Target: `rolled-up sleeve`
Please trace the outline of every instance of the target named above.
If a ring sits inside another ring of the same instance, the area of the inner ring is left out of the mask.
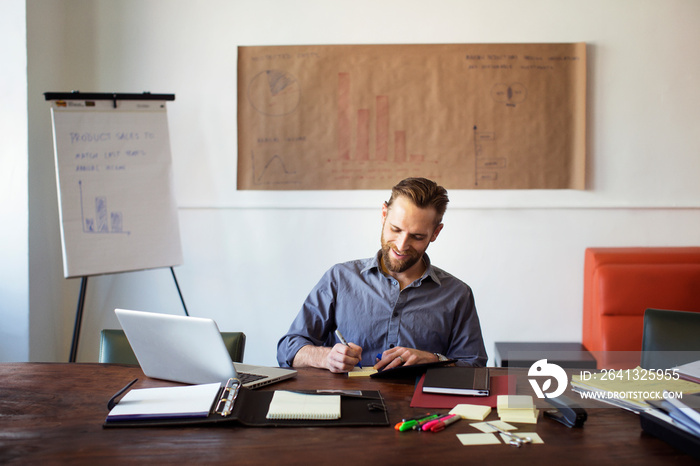
[[[277,347],[277,359],[280,367],[291,367],[297,353],[302,347],[307,345],[322,346],[326,344],[330,333],[335,330],[335,324],[334,311],[335,307],[334,296],[331,292],[331,274],[329,270],[311,291],[305,301],[301,309],[285,335],[279,341]]]
[[[488,358],[483,341],[482,333],[473,295],[470,288],[469,292],[464,294],[459,300],[457,305],[459,309],[455,314],[455,320],[451,332],[451,343],[447,352],[446,357],[457,360],[457,365],[464,366],[482,367],[486,366]]]

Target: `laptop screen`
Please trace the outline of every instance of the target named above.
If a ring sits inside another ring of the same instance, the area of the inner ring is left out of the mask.
[[[117,309],[115,312],[144,373],[150,377],[194,384],[218,382],[224,382],[237,375],[216,323],[212,319]]]

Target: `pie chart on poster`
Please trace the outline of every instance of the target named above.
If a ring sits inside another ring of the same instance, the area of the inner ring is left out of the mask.
[[[264,115],[277,116],[287,115],[295,111],[299,104],[301,96],[300,84],[294,76],[282,70],[273,69],[262,71],[253,77],[248,86],[247,96],[250,103],[255,110]]]

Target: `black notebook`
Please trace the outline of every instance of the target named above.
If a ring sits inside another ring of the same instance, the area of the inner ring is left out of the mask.
[[[389,369],[382,370],[370,375],[371,378],[399,379],[400,378],[414,378],[426,372],[429,368],[449,365],[455,362],[455,359],[450,359],[446,360],[420,364],[406,365],[402,365]]]
[[[427,369],[423,385],[423,393],[430,393],[460,395],[483,396],[488,396],[490,392],[490,385],[489,370],[485,368],[459,367],[440,367]]]

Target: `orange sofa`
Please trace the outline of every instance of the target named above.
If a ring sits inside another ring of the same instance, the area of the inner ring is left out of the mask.
[[[637,366],[641,349],[644,311],[649,308],[690,311],[700,312],[700,247],[632,247],[628,248],[588,248],[585,252],[582,343],[597,359],[599,368],[628,368]]]

